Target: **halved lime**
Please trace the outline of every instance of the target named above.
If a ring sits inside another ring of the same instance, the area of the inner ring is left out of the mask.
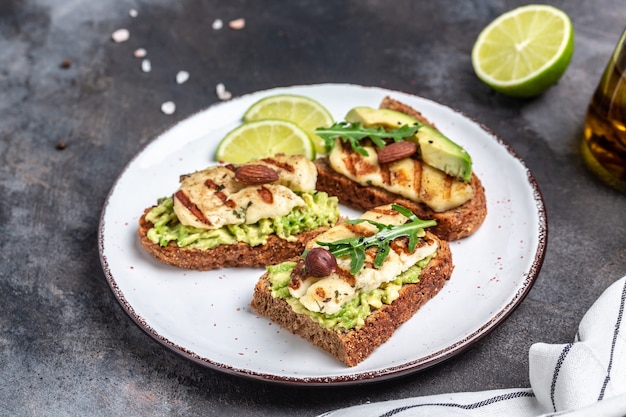
[[[294,123],[282,120],[273,120],[269,119],[244,123],[231,131],[219,142],[215,157],[219,162],[244,163],[253,160],[272,156],[278,153],[283,153],[289,155],[304,155],[311,159],[315,158],[315,150],[307,133]]]
[[[332,125],[334,120],[330,113],[322,104],[311,98],[304,96],[288,94],[278,94],[261,99],[252,105],[246,112],[243,117],[244,122],[254,121],[267,119],[291,121],[307,132],[314,144],[316,151],[322,153],[324,152],[324,143],[322,139],[314,133],[315,129],[319,127],[328,127]]]
[[[533,4],[517,8],[501,15],[484,28],[474,44],[472,52],[472,65],[477,76],[486,84],[506,95],[517,97],[531,97],[542,93],[559,80],[568,66],[574,51],[574,31],[572,23],[566,13],[552,6]]]

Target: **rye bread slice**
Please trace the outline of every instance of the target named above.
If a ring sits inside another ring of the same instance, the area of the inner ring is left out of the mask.
[[[436,240],[439,245],[436,256],[431,259],[420,275],[420,282],[413,284],[405,284],[400,290],[400,295],[392,304],[384,305],[367,317],[363,326],[359,329],[347,331],[337,331],[321,327],[306,314],[296,313],[284,299],[272,297],[268,273],[261,276],[255,287],[251,307],[256,313],[267,317],[289,331],[304,338],[349,366],[355,366],[364,360],[378,347],[388,340],[398,328],[418,311],[421,306],[436,295],[450,278],[454,267],[451,252],[448,243],[428,232],[424,239]]]
[[[322,227],[299,234],[296,241],[291,242],[280,238],[275,235],[270,235],[266,243],[262,245],[254,246],[241,242],[226,245],[222,245],[207,250],[182,248],[172,241],[166,246],[162,246],[153,242],[147,238],[147,231],[153,227],[152,223],[145,219],[146,214],[153,208],[151,207],[145,210],[139,221],[138,235],[141,244],[145,250],[161,262],[181,268],[204,271],[230,267],[261,267],[293,259],[299,257],[303,251],[306,243],[311,239],[328,229],[328,227]]]
[[[334,171],[330,166],[328,157],[322,157],[315,161],[318,171],[317,189],[338,197],[340,203],[355,209],[366,211],[375,207],[397,202],[409,208],[420,218],[426,220],[436,220],[438,225],[428,229],[442,239],[449,241],[457,240],[472,234],[477,230],[484,221],[487,214],[486,197],[484,188],[477,175],[473,172],[470,182],[474,190],[474,197],[462,205],[446,212],[435,212],[426,205],[405,198],[379,187],[359,185],[346,177]],[[385,97],[379,107],[394,110],[408,115],[431,127],[436,129],[435,125],[414,108],[389,97]]]

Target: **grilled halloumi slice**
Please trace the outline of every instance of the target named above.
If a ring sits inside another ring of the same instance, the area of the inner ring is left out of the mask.
[[[379,288],[382,284],[395,280],[397,276],[437,250],[438,246],[436,242],[421,239],[415,251],[409,252],[407,239],[396,239],[391,245],[391,251],[383,263],[379,268],[374,268],[373,263],[377,252],[375,248],[366,250],[365,266],[355,275],[350,274],[350,256],[345,256],[337,259],[337,269],[328,276],[319,278],[308,276],[296,285],[290,285],[289,289],[290,293],[294,298],[298,298],[301,304],[310,311],[332,314],[337,313],[345,303],[353,299],[361,292],[366,292]],[[367,221],[357,224],[351,224],[341,223],[334,226],[311,241],[307,245],[308,250],[320,246],[315,242],[332,242],[341,239],[362,236],[370,236],[376,233],[378,229]],[[365,212],[360,218],[370,219],[379,223],[397,225],[404,224],[408,219],[393,209],[388,205]]]
[[[375,146],[361,145],[367,152],[369,156],[364,156],[352,151],[348,145],[344,145],[338,138],[329,156],[329,162],[334,170],[361,185],[368,186],[376,186],[414,201],[423,203],[436,212],[443,212],[459,206],[474,197],[474,190],[468,182],[463,182],[447,175],[443,172],[426,164],[419,160],[408,158],[382,165],[378,164],[378,158]]]
[[[273,218],[286,215],[296,207],[303,206],[305,201],[294,192],[314,192],[317,179],[317,171],[313,162],[303,156],[276,155],[276,156],[252,162],[269,166],[278,173],[279,179],[273,183],[253,186],[243,184],[235,179],[235,170],[240,166],[228,165],[218,165],[181,177],[181,185],[174,195],[174,211],[181,224],[203,229],[213,229],[227,225],[252,224],[264,218]]]

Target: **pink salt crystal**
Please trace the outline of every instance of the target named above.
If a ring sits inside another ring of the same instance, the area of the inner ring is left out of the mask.
[[[129,31],[126,29],[118,29],[112,33],[112,40],[117,43],[126,42],[129,38]]]
[[[240,19],[236,19],[229,22],[229,26],[231,29],[238,30],[243,29],[245,26],[245,19],[243,18],[238,18]]]
[[[147,51],[143,48],[138,48],[140,49],[136,49],[133,54],[135,58],[142,58],[146,56],[147,55]]]

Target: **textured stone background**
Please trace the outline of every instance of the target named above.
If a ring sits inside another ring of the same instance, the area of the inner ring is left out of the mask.
[[[4,0],[0,1],[0,373],[0,415],[94,415],[315,415],[335,407],[416,395],[528,386],[527,352],[532,342],[563,343],[573,340],[580,317],[607,286],[626,273],[626,197],[601,185],[584,169],[577,150],[585,108],[626,19],[622,0],[550,1],[570,14],[576,29],[576,51],[570,67],[559,84],[534,100],[513,100],[494,93],[477,80],[471,68],[470,51],[478,32],[498,14],[527,2],[510,0],[438,1],[381,0],[297,1],[108,0]],[[221,81],[235,95],[284,85],[341,82],[388,87],[433,99],[463,111],[504,138],[527,163],[543,192],[549,219],[548,249],[541,274],[527,298],[507,321],[465,353],[424,372],[388,382],[330,389],[304,389],[254,382],[198,367],[163,348],[137,328],[118,305],[102,273],[97,246],[98,219],[108,191],[125,165],[140,148],[172,124],[217,101],[215,86]],[[217,18],[228,20],[245,17],[245,29],[213,31],[210,24]],[[132,51],[140,47],[148,49],[153,72],[143,73]],[[121,26],[130,29],[130,41],[114,44],[109,35]],[[166,99],[177,103],[177,112],[167,117],[159,109]],[[192,78],[181,86],[172,77],[180,68],[189,71]],[[133,19],[128,12],[134,7],[140,15]]]

